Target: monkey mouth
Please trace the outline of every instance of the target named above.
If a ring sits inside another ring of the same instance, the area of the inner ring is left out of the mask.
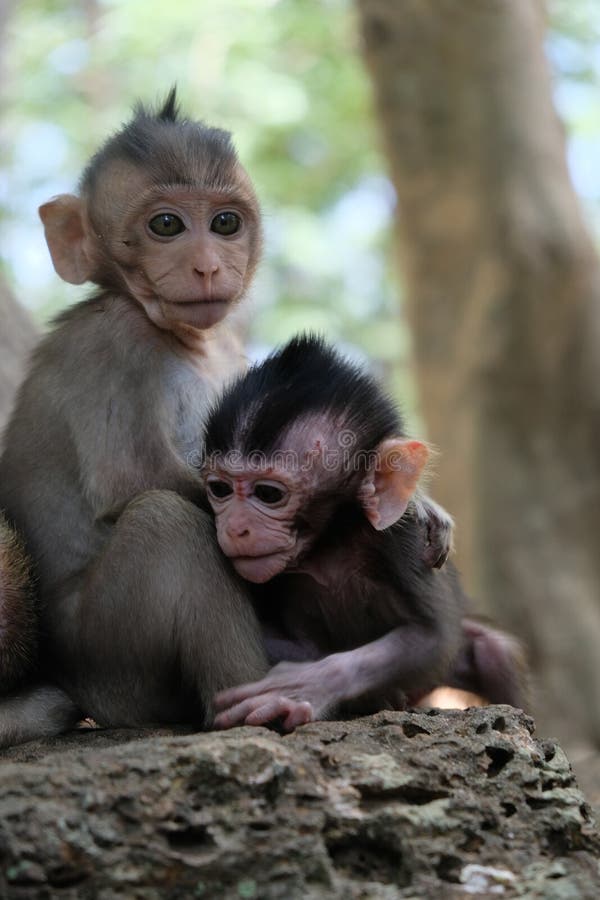
[[[264,583],[284,571],[287,566],[288,558],[283,551],[275,551],[270,553],[251,556],[240,556],[232,557],[231,561],[236,571],[246,580],[256,583]]]
[[[263,560],[273,557],[281,557],[283,551],[277,550],[265,553],[249,555],[239,555],[231,558],[234,563],[237,563],[238,561],[243,563],[248,562]]]
[[[163,312],[166,318],[172,321],[178,321],[193,328],[204,329],[211,327],[223,319],[229,310],[230,302],[220,297],[212,297],[208,298],[197,297],[179,301],[173,300],[169,301],[163,305]]]
[[[226,304],[230,301],[219,297],[203,298],[194,297],[189,299],[176,301],[170,301],[170,305],[174,307],[186,307],[210,305]]]

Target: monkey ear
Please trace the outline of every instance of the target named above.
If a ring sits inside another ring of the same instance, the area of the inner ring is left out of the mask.
[[[421,442],[397,438],[392,438],[382,442],[377,449],[377,462],[374,471],[370,472],[363,484],[360,493],[360,499],[367,519],[376,530],[382,530],[389,527],[401,518],[414,491],[429,454],[427,446]]]
[[[73,284],[81,284],[90,279],[92,274],[92,268],[85,248],[86,234],[81,199],[74,195],[62,194],[39,207],[39,214],[44,226],[46,240],[55,270],[62,279]]]

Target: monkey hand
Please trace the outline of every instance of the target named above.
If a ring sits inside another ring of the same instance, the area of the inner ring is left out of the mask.
[[[240,725],[264,725],[279,720],[284,731],[291,731],[299,725],[321,718],[337,697],[335,682],[335,655],[315,662],[305,663],[280,663],[271,669],[265,678],[257,682],[242,685],[217,693],[215,700],[217,714],[213,726],[218,729],[225,729]]]
[[[454,521],[444,508],[427,496],[422,496],[413,498],[415,514],[418,521],[425,530],[426,543],[422,556],[423,560],[429,567],[436,568],[442,567],[453,548],[453,539]]]

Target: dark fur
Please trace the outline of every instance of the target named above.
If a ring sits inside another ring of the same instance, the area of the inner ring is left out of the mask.
[[[409,512],[398,525],[379,533],[369,525],[357,503],[343,503],[336,507],[328,522],[319,524],[322,534],[306,557],[331,558],[341,557],[339,585],[323,587],[307,575],[283,574],[261,588],[255,588],[259,610],[264,622],[278,630],[289,640],[309,638],[311,646],[317,646],[319,656],[353,649],[382,637],[399,626],[405,629],[408,647],[405,656],[415,655],[400,681],[385,686],[398,688],[414,700],[442,682],[458,652],[462,640],[461,619],[466,607],[466,598],[460,586],[455,568],[448,562],[441,572],[430,569],[422,560],[423,531]],[[430,638],[434,653],[426,648]],[[315,658],[311,650],[305,658]],[[270,661],[280,662],[275,654]]]
[[[285,347],[251,370],[228,389],[208,419],[206,434],[206,450],[209,455],[216,451],[236,449],[247,455],[254,451],[272,452],[283,430],[289,425],[306,414],[321,413],[329,419],[338,422],[338,431],[353,431],[357,439],[350,449],[353,456],[372,449],[390,434],[404,434],[405,427],[397,408],[375,380],[337,353],[317,336],[301,335],[291,340]]]

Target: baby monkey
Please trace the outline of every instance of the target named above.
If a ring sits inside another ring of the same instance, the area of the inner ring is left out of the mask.
[[[428,458],[427,445],[407,437],[399,412],[377,383],[314,336],[300,336],[239,379],[226,392],[209,417],[206,430],[206,458],[202,475],[215,517],[218,543],[240,576],[256,585],[255,601],[273,669],[262,680],[218,693],[216,726],[255,725],[281,720],[285,731],[310,720],[413,704],[436,686],[445,684],[479,693],[491,701],[522,705],[524,663],[520,646],[511,636],[464,617],[467,601],[452,563],[437,571],[426,563],[424,546],[428,537],[419,510],[418,481]]]

